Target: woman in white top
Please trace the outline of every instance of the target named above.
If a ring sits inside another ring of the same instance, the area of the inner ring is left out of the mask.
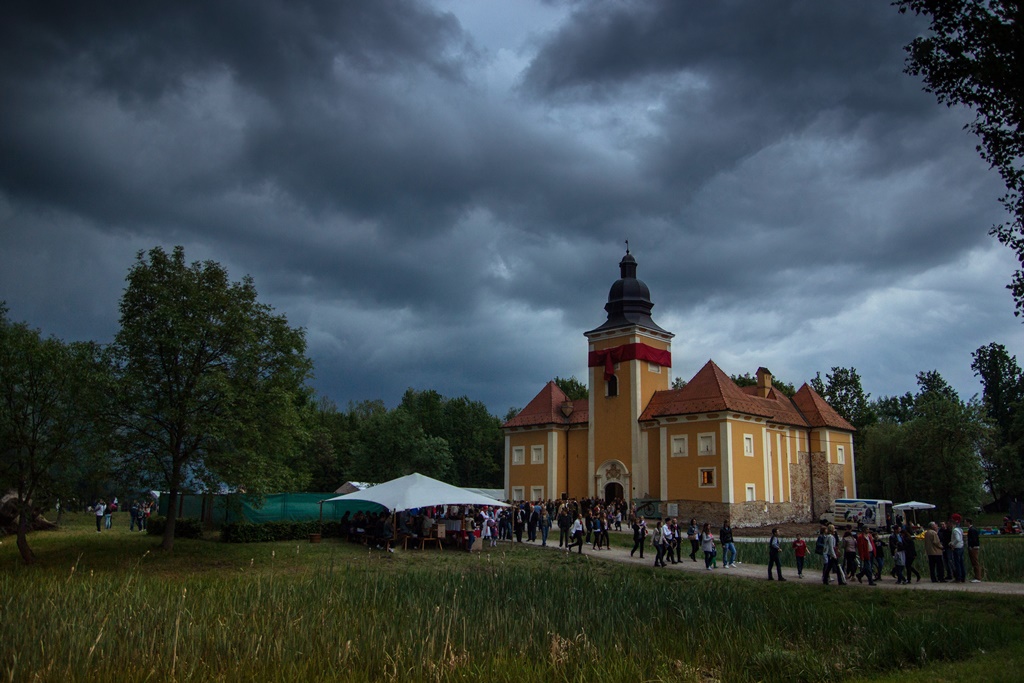
[[[566,551],[571,553],[571,548],[575,546],[579,547],[578,554],[582,553],[584,526],[582,514],[578,514],[571,528],[571,541],[566,546]]]
[[[662,521],[659,519],[656,524],[652,537],[652,544],[656,551],[656,556],[654,566],[658,566],[665,567],[664,556],[665,552],[664,535],[664,527]]]

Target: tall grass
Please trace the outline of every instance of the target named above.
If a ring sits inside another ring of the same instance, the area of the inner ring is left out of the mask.
[[[1021,637],[1020,599],[949,595],[937,606],[932,595],[824,591],[788,584],[766,592],[762,584],[602,563],[587,558],[506,546],[480,554],[441,552],[377,553],[343,543],[305,544],[279,543],[243,548],[207,541],[179,541],[173,556],[148,551],[154,541],[137,536],[71,535],[40,540],[44,566],[21,569],[13,561],[11,543],[0,546],[0,679],[10,681],[299,681],[456,680],[529,681],[635,680],[828,681],[998,649]],[[971,643],[971,648],[950,649],[949,641]]]

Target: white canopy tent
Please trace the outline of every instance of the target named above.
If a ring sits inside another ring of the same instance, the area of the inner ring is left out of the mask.
[[[418,473],[414,473],[363,490],[327,499],[323,502],[342,501],[359,501],[375,503],[387,508],[393,512],[431,506],[452,505],[509,506],[493,498],[451,485]]]
[[[936,506],[932,504],[915,501],[909,501],[909,502],[898,504],[893,506],[893,510],[908,511],[914,511],[914,523],[917,524],[916,513],[917,510],[925,510],[934,509]]]

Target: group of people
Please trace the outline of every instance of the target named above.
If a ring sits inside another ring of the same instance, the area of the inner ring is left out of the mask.
[[[643,516],[636,516],[632,521],[633,538],[634,544],[629,556],[634,557],[639,551],[639,557],[643,559],[646,539],[650,534],[655,556],[654,567],[682,563],[684,549],[688,547],[690,561],[697,562],[697,552],[702,552],[706,570],[717,569],[717,544],[723,545],[723,567],[736,567],[736,548],[729,520],[725,520],[718,530],[717,541],[709,521],[699,526],[695,518],[691,518],[685,529],[679,522],[678,518],[656,519],[652,529],[648,528],[646,520]]]
[[[112,529],[113,523],[112,515],[120,509],[119,501],[115,496],[109,503],[102,498],[98,499],[87,509],[95,515],[97,533]],[[129,507],[131,519],[129,531],[140,530],[146,530],[149,519],[155,508],[155,502],[151,500],[135,500]]]
[[[834,525],[830,524],[820,529],[815,551],[824,556],[822,583],[829,584],[834,573],[838,584],[845,585],[849,578],[854,577],[861,583],[866,577],[870,586],[881,580],[887,551],[892,559],[890,574],[899,585],[911,583],[911,578],[920,583],[922,575],[915,565],[918,555],[915,534],[910,528],[897,523],[884,541],[877,531],[869,531],[862,526],[855,530],[847,526],[841,539]],[[973,569],[972,583],[982,582],[984,572],[980,555],[980,534],[970,518],[965,520],[958,514],[954,514],[948,522],[931,522],[924,534],[923,543],[928,562],[930,580],[934,583],[966,583],[965,550]],[[962,522],[966,522],[967,530],[963,529]]]

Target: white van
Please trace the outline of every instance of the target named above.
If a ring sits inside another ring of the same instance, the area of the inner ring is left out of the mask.
[[[887,528],[892,521],[892,501],[879,499],[836,499],[830,509],[823,515],[823,519],[827,522],[839,525],[850,524],[855,527],[861,524],[877,529]]]

